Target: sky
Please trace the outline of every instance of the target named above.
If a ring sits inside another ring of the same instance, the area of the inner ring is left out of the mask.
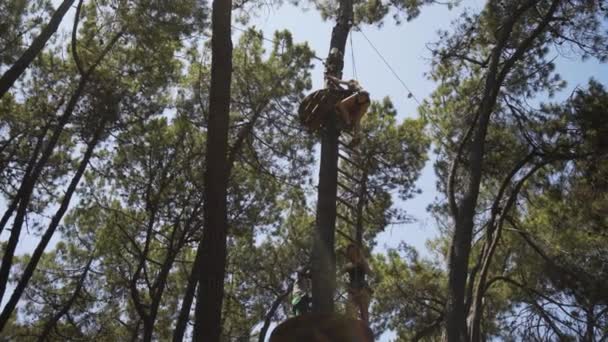
[[[370,92],[372,99],[379,100],[387,96],[391,98],[399,114],[400,119],[418,116],[417,101],[422,101],[434,90],[435,84],[423,75],[430,70],[430,52],[426,45],[437,41],[437,33],[438,29],[449,30],[451,22],[466,8],[474,12],[480,11],[486,1],[480,0],[463,0],[460,5],[450,10],[444,5],[423,6],[420,16],[412,21],[396,25],[389,15],[382,27],[362,26],[360,32],[353,32],[348,41],[345,59],[344,78],[355,78],[353,74],[353,59],[358,81]],[[416,219],[415,223],[391,226],[379,236],[377,252],[393,247],[402,242],[412,245],[418,249],[422,256],[431,256],[424,243],[429,239],[437,236],[438,232],[430,215],[426,212],[426,208],[438,195],[435,186],[436,179],[432,165],[434,158],[432,154],[425,167],[417,184],[423,193],[410,200],[396,202]],[[263,30],[266,37],[271,38],[275,30],[287,29],[292,32],[294,42],[307,42],[320,58],[327,56],[333,22],[323,21],[314,7],[307,10],[288,5],[274,8],[268,7],[261,9],[249,24]],[[568,81],[568,88],[557,98],[563,98],[577,86],[584,86],[590,77],[594,77],[604,84],[608,84],[608,65],[600,65],[593,61],[582,62],[577,58],[560,57],[557,61],[557,69],[564,79]],[[313,90],[323,86],[323,66],[317,61],[313,74]],[[367,39],[370,41],[403,81],[414,97],[408,98],[408,92],[396,77],[377,54]],[[24,243],[19,250],[23,252],[35,245],[38,239],[24,238]],[[68,14],[61,26],[64,31],[69,29],[73,14]],[[236,43],[239,33],[238,29],[233,31],[233,42]],[[391,334],[383,336],[382,341],[387,341]],[[5,203],[0,203],[0,209],[5,209]],[[56,6],[61,1],[53,0]],[[244,27],[235,22],[235,27]],[[3,233],[2,240],[6,239]]]
[[[371,94],[372,99],[379,100],[387,96],[391,98],[398,112],[398,119],[418,117],[418,103],[430,95],[436,85],[424,75],[430,71],[430,52],[426,45],[437,41],[437,30],[450,30],[450,23],[458,17],[465,8],[473,12],[479,12],[485,4],[485,0],[463,0],[460,5],[450,10],[445,6],[437,5],[423,7],[420,16],[412,21],[396,25],[389,16],[382,27],[368,26],[361,27],[361,32],[353,32],[348,40],[345,56],[344,79],[354,78],[353,59],[358,80]],[[389,248],[393,248],[404,242],[415,247],[423,257],[433,257],[425,243],[439,234],[433,219],[426,211],[427,206],[439,195],[436,189],[436,179],[433,168],[434,156],[430,153],[430,157],[417,183],[417,187],[423,190],[421,194],[408,201],[397,201],[397,205],[404,209],[416,219],[413,223],[388,227],[378,238],[378,244],[374,252],[381,252]],[[307,42],[320,58],[327,56],[333,22],[323,21],[315,9],[305,10],[287,5],[282,7],[263,11],[250,23],[263,30],[266,37],[271,37],[274,30],[287,29],[292,32],[294,42]],[[591,76],[608,85],[608,65],[601,65],[592,60],[582,63],[578,57],[560,57],[556,60],[557,70],[568,83],[565,91],[557,95],[554,100],[563,99],[577,86],[585,86]],[[323,66],[317,61],[313,74],[313,90],[323,87]],[[367,41],[367,37],[415,97],[408,99],[408,92]],[[394,334],[389,332],[381,336],[380,341],[385,342],[394,338]]]
[[[449,10],[446,6],[436,5],[423,8],[420,16],[412,21],[396,25],[390,15],[381,27],[361,25],[361,32],[354,31],[348,39],[345,54],[344,79],[356,78],[371,95],[372,100],[380,100],[387,96],[391,98],[398,112],[398,119],[417,117],[417,101],[421,101],[433,91],[435,84],[424,77],[424,73],[430,71],[429,64],[430,52],[427,48],[427,44],[436,41],[437,30],[448,28],[447,24],[459,15],[460,8]],[[406,209],[415,219],[415,223],[389,226],[379,237],[376,252],[392,247],[396,247],[402,241],[414,246],[427,256],[425,241],[436,236],[437,232],[430,217],[426,212],[426,208],[436,196],[434,172],[431,159],[424,169],[417,185],[423,193],[408,201],[396,201],[399,206]],[[320,58],[325,58],[328,53],[329,43],[333,22],[323,21],[315,9],[304,10],[288,5],[279,8],[262,10],[251,24],[264,31],[265,36],[270,37],[275,30],[286,29],[292,32],[295,42],[307,42]],[[313,73],[313,90],[323,87],[323,66],[317,61]],[[464,3],[471,8],[482,9],[483,0],[469,0]],[[380,53],[397,75],[396,77],[375,50]],[[414,96],[408,99],[408,89]],[[401,83],[397,76],[402,80],[405,86]]]
[[[361,26],[361,32],[353,31],[347,42],[345,57],[344,78],[354,78],[353,59],[358,81],[369,91],[373,100],[379,100],[387,96],[391,98],[398,112],[398,118],[418,117],[417,104],[430,95],[436,85],[424,75],[430,71],[430,50],[426,47],[438,39],[437,30],[450,30],[450,23],[458,17],[464,9],[479,13],[485,4],[485,0],[462,0],[460,5],[450,9],[443,5],[432,5],[423,7],[420,16],[411,21],[396,25],[389,14],[382,27],[370,26]],[[397,205],[407,210],[415,219],[414,223],[391,226],[379,236],[376,253],[404,242],[417,248],[422,256],[431,256],[425,245],[426,240],[438,236],[434,221],[426,211],[427,206],[438,196],[436,189],[436,179],[433,169],[434,156],[430,153],[430,157],[416,185],[422,190],[421,194],[406,202],[397,201]],[[260,11],[250,24],[262,30],[267,38],[276,30],[287,29],[292,32],[294,42],[307,42],[320,58],[327,57],[331,31],[334,23],[322,20],[318,12],[312,7],[307,10],[288,5],[277,8],[267,8]],[[568,83],[566,90],[555,99],[565,98],[577,86],[585,86],[590,76],[608,84],[608,65],[601,65],[593,61],[582,63],[578,57],[559,57],[556,61],[558,71]],[[323,86],[323,66],[318,61],[313,72],[313,90]],[[371,42],[415,97],[407,98],[408,92],[375,51],[367,39]]]

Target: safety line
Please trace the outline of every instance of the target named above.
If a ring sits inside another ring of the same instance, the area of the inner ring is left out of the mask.
[[[249,29],[245,29],[237,27],[237,26],[232,25],[230,26],[234,29],[242,32],[245,33],[249,31]],[[325,59],[323,59],[313,54],[312,56],[313,58],[319,60],[324,66],[325,64]],[[271,43],[274,43],[275,41],[271,39],[266,38],[262,35],[260,35],[260,38]]]
[[[367,41],[376,53],[381,59],[384,63],[389,69],[396,78],[397,78],[404,88],[408,93],[408,97],[409,97],[413,98],[418,105],[421,105],[421,103],[415,96],[411,90],[391,66],[371,41],[365,34],[360,27],[356,26],[358,30],[363,36]]]
[[[351,56],[352,62],[353,76],[356,81],[358,81],[355,59],[354,48],[352,36],[353,36],[352,31],[351,32],[349,36],[350,36],[350,40]]]

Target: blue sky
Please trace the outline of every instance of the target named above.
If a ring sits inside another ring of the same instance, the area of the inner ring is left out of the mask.
[[[437,30],[450,30],[450,23],[460,15],[465,8],[478,13],[485,4],[485,0],[463,0],[460,5],[450,10],[444,5],[423,6],[420,17],[396,26],[389,14],[382,27],[362,26],[362,32],[352,32],[352,51],[349,38],[345,57],[344,78],[353,78],[353,72],[351,52],[353,52],[358,79],[370,93],[373,99],[379,99],[388,96],[392,99],[401,118],[418,116],[417,103],[414,98],[408,98],[405,89],[368,43],[363,34],[368,38],[380,52],[420,102],[435,89],[435,84],[423,75],[430,70],[430,52],[426,45],[437,40]],[[291,31],[295,42],[307,42],[316,51],[316,55],[323,58],[327,56],[330,36],[334,22],[323,21],[317,11],[313,8],[306,10],[287,5],[278,8],[266,8],[260,11],[259,16],[253,19],[251,24],[264,31],[265,36],[271,37],[274,30],[287,29]],[[432,166],[433,155],[424,169],[417,185],[422,190],[422,194],[404,203],[397,203],[416,218],[416,222],[407,225],[391,226],[379,238],[378,251],[387,247],[395,247],[403,241],[414,246],[424,255],[429,255],[424,242],[438,234],[434,222],[426,212],[426,208],[438,194],[435,187],[436,180]],[[568,83],[567,91],[555,98],[562,98],[578,85],[584,86],[590,77],[594,77],[606,84],[608,80],[608,65],[600,65],[592,60],[582,63],[578,57],[566,58],[561,56],[557,61],[557,70]],[[323,87],[323,67],[318,61],[313,74],[313,88]]]
[[[390,15],[382,27],[370,26],[361,26],[361,32],[353,32],[347,42],[345,57],[344,78],[353,78],[353,54],[357,78],[376,101],[388,96],[391,98],[401,118],[418,116],[416,99],[420,101],[433,91],[435,85],[422,75],[429,70],[430,53],[425,44],[435,41],[437,30],[447,28],[450,21],[458,15],[460,8],[450,10],[445,6],[436,5],[423,8],[421,15],[413,21],[395,25]],[[295,42],[306,41],[320,58],[327,56],[331,31],[334,23],[323,21],[315,9],[304,10],[287,5],[276,9],[265,9],[250,23],[263,30],[269,38],[274,30],[287,29],[291,31]],[[425,241],[438,234],[424,208],[435,198],[435,179],[431,161],[425,168],[418,184],[423,192],[413,199],[399,205],[404,206],[408,213],[417,219],[413,224],[390,226],[379,238],[378,250],[395,247],[402,241],[415,246],[425,254]],[[407,91],[366,40],[369,39],[411,91],[415,98],[407,98]],[[323,87],[323,66],[317,61],[313,76],[313,89]],[[483,4],[482,0],[469,0],[466,5],[481,9]]]
[[[437,30],[450,30],[450,24],[465,8],[478,13],[485,4],[485,0],[463,0],[459,6],[450,10],[446,6],[436,5],[424,7],[420,16],[412,21],[396,26],[389,16],[381,28],[370,26],[362,27],[363,32],[380,52],[419,101],[423,101],[434,89],[436,85],[425,77],[424,73],[430,71],[430,52],[426,45],[437,40]],[[358,79],[375,100],[390,96],[401,118],[418,116],[417,103],[414,99],[407,97],[407,92],[375,52],[360,32],[352,32],[353,51],[348,40],[345,57],[344,78],[353,78],[351,50],[353,52]],[[426,207],[438,196],[435,185],[436,179],[432,165],[434,158],[431,154],[417,185],[423,192],[412,200],[397,203],[417,219],[414,223],[389,227],[379,237],[375,253],[391,247],[397,247],[402,241],[416,247],[422,256],[431,256],[425,245],[425,241],[438,235],[434,221],[426,211]],[[295,42],[306,41],[315,51],[317,56],[324,58],[327,54],[333,22],[323,22],[316,10],[312,9],[306,11],[292,6],[285,6],[275,9],[266,9],[250,23],[263,30],[266,37],[271,37],[273,31],[280,29],[287,29],[291,31]],[[576,86],[585,86],[591,76],[608,85],[608,64],[601,65],[591,60],[583,63],[578,57],[560,57],[556,60],[557,70],[568,83],[567,89],[553,100],[566,98]],[[318,62],[313,74],[313,89],[323,87],[323,66]],[[395,335],[387,331],[379,341],[389,341]]]
[[[437,40],[437,29],[449,29],[451,22],[466,8],[476,12],[482,9],[485,0],[463,0],[459,6],[449,11],[446,6],[436,5],[424,7],[420,16],[411,22],[405,22],[399,26],[395,25],[389,15],[382,27],[363,26],[362,30],[389,63],[417,99],[421,101],[433,91],[435,84],[423,75],[430,70],[430,53],[426,45]],[[344,78],[353,78],[351,52],[354,56],[358,79],[371,94],[373,99],[379,99],[388,96],[392,99],[401,118],[418,116],[416,100],[407,97],[407,92],[374,51],[360,31],[352,34],[353,50],[349,39],[345,61]],[[267,37],[271,37],[274,30],[287,29],[291,31],[295,42],[307,42],[316,52],[319,57],[326,57],[333,22],[323,22],[315,8],[304,10],[288,5],[277,8],[265,8],[259,11],[258,16],[253,18],[250,24],[262,29]],[[398,203],[417,219],[415,223],[390,227],[379,237],[379,249],[396,246],[402,241],[414,246],[424,255],[428,255],[424,241],[437,235],[437,231],[432,220],[426,212],[426,208],[437,195],[431,157],[418,182],[418,186],[423,192],[412,200]],[[564,79],[568,81],[568,87],[564,94],[569,94],[572,89],[578,85],[584,86],[590,77],[594,77],[604,84],[608,84],[608,65],[600,65],[593,61],[582,63],[579,58],[566,58],[560,57],[557,61],[557,69]],[[313,74],[313,88],[322,88],[323,67],[318,62]],[[35,242],[25,237],[20,251],[28,250]],[[66,30],[71,24],[72,14],[67,16],[61,27]],[[233,43],[240,33],[234,31]],[[5,204],[0,200],[0,208],[4,210]],[[60,0],[53,0],[54,5],[58,4]]]

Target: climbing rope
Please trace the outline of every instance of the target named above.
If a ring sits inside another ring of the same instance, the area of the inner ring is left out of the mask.
[[[352,62],[353,76],[356,81],[358,81],[357,73],[356,68],[355,58],[353,41],[352,37],[353,35],[351,30],[350,38],[350,42],[351,56]]]
[[[419,105],[422,103],[416,98],[411,90],[405,83],[384,57],[359,26],[354,26],[362,35],[376,53],[384,63],[405,89],[408,95],[406,96],[409,98],[413,98],[415,102]]]
[[[239,28],[239,27],[232,25],[231,26],[232,28],[236,30],[244,33],[250,31],[247,29]],[[319,60],[324,66],[325,64],[325,59],[324,59],[313,54],[313,56],[312,54],[313,59]],[[263,40],[274,44],[275,42],[274,40],[266,38],[261,34],[260,33],[259,37]]]

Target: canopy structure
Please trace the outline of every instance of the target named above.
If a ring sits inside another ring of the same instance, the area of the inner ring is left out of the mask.
[[[319,130],[328,115],[335,115],[336,111],[335,108],[336,104],[352,94],[353,92],[349,90],[340,89],[324,88],[313,92],[304,98],[300,105],[298,113],[301,124],[311,131]]]

